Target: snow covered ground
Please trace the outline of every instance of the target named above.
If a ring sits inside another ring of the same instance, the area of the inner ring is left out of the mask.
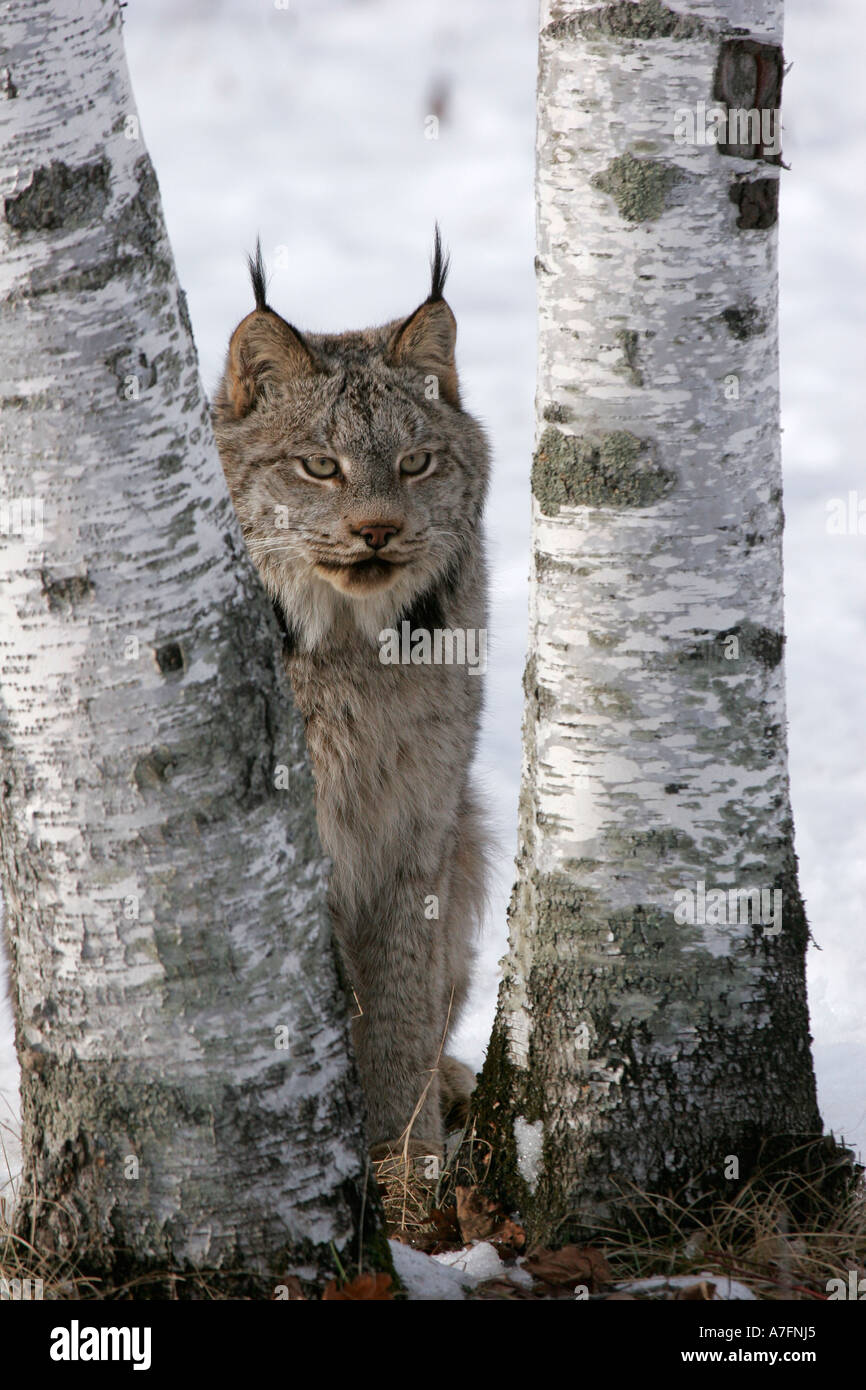
[[[410,311],[426,294],[428,252],[435,218],[454,254],[448,296],[458,318],[459,363],[468,407],[486,423],[496,463],[487,526],[493,568],[490,663],[479,775],[497,817],[501,854],[475,993],[458,1041],[466,1057],[480,1065],[492,1018],[515,844],[525,632],[535,348],[533,186],[536,0],[287,0],[131,0],[125,12],[128,53],[144,137],[156,169],[181,281],[187,293],[207,390],[214,390],[230,330],[252,305],[243,260],[259,232],[271,271],[270,302],[304,329],[333,330],[373,323]],[[826,503],[858,487],[866,509],[866,480],[862,452],[864,357],[864,195],[866,86],[859,75],[859,39],[866,37],[864,0],[787,0],[785,155],[781,224],[788,666],[792,790],[803,888],[816,944],[810,951],[810,988],[822,1111],[826,1123],[866,1150],[866,815],[862,692],[866,686],[866,536],[826,534]],[[0,1092],[15,1093],[11,1035],[5,1001],[0,1004]]]

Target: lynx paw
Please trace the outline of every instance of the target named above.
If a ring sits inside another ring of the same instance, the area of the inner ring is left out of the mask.
[[[475,1075],[469,1067],[451,1056],[446,1055],[441,1058],[439,1067],[440,1077],[440,1104],[443,1122],[446,1132],[450,1132],[464,1127],[468,1119],[471,1097],[476,1081]]]

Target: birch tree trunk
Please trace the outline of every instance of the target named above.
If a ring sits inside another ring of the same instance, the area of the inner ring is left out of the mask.
[[[614,1198],[631,1185],[695,1200],[752,1172],[765,1140],[778,1153],[819,1132],[804,975],[808,929],[798,888],[786,762],[777,319],[776,209],[780,168],[769,113],[780,105],[782,0],[630,0],[606,4],[541,0],[537,145],[539,347],[537,448],[533,468],[534,545],[518,877],[510,912],[510,949],[479,1100],[481,1125],[501,1154],[500,1182],[541,1239],[577,1237],[601,1221],[625,1219]],[[704,137],[712,107],[765,109],[765,126],[719,127],[720,144]]]
[[[20,0],[4,20],[2,128],[2,378],[0,643],[0,845],[22,1072],[24,1175],[19,1227],[43,1254],[69,1254],[115,1281],[165,1269],[219,1271],[228,1290],[268,1293],[290,1271],[313,1274],[333,1263],[330,1244],[354,1261],[366,1210],[367,1261],[387,1259],[367,1192],[362,1113],[325,905],[325,878],[303,736],[282,672],[276,623],[243,547],[213,441],[192,336],[130,90],[116,0],[89,0],[74,7]]]

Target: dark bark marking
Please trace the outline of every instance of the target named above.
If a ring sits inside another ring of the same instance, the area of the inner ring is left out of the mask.
[[[638,334],[636,330],[630,329],[619,329],[615,337],[622,349],[625,360],[624,365],[619,368],[619,372],[627,377],[632,384],[639,387],[644,385],[643,374],[638,363]]]
[[[739,305],[733,305],[724,309],[720,316],[733,337],[739,341],[745,341],[766,331],[767,323],[763,312],[755,301],[751,300]]]
[[[785,637],[783,633],[764,626],[744,622],[734,627],[717,633],[707,633],[704,638],[684,648],[677,659],[684,664],[697,663],[733,674],[742,673],[743,662],[750,659],[772,671],[783,659]],[[733,637],[737,638],[739,646],[738,657],[728,659],[725,649],[726,642]]]
[[[160,746],[137,760],[133,770],[133,777],[140,791],[157,790],[164,785],[175,765],[175,760],[167,747]]]
[[[95,588],[88,574],[67,576],[63,577],[50,575],[47,571],[41,571],[42,589],[48,600],[49,608],[53,611],[63,611],[92,596]]]
[[[137,378],[139,392],[143,392],[153,386],[158,378],[155,363],[149,363],[145,353],[133,347],[125,346],[111,353],[106,359],[106,364],[118,381],[118,396],[124,400],[134,400],[135,398],[127,395],[128,378]]]
[[[184,670],[184,661],[183,650],[178,642],[170,642],[154,650],[155,662],[161,674],[165,676]]]
[[[54,161],[50,165],[36,169],[29,185],[19,193],[6,197],[4,206],[7,223],[18,233],[68,230],[98,222],[108,202],[110,189],[110,166],[106,157],[99,160],[73,168],[61,161]]]
[[[740,38],[724,40],[721,44],[714,80],[713,94],[715,102],[724,103],[728,110],[757,111],[762,118],[764,112],[772,113],[769,132],[772,145],[776,142],[784,67],[783,52],[780,46]],[[746,143],[718,143],[720,154],[750,159],[764,158],[779,163],[781,155],[759,140]]]
[[[740,230],[764,230],[774,225],[778,217],[778,200],[779,180],[774,178],[734,182],[729,193],[730,200],[740,209],[736,225]]]

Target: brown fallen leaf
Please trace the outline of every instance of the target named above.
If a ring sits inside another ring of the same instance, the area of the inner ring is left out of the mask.
[[[516,1255],[523,1252],[526,1242],[526,1236],[524,1228],[508,1217],[504,1222],[490,1234],[489,1240],[499,1251],[502,1256]]]
[[[524,1267],[537,1279],[545,1283],[555,1286],[583,1283],[593,1292],[611,1281],[611,1271],[602,1253],[594,1248],[569,1245],[559,1250],[535,1249],[526,1259]]]
[[[494,1200],[489,1198],[476,1186],[458,1186],[456,1190],[456,1203],[457,1219],[464,1242],[468,1243],[474,1240],[486,1240],[502,1223],[505,1215],[500,1205]]]
[[[625,1292],[615,1292],[605,1296],[604,1301],[638,1301],[633,1294]]]
[[[714,1300],[716,1296],[716,1286],[708,1281],[701,1281],[693,1285],[678,1288],[674,1296],[674,1301],[687,1300],[710,1301]]]
[[[288,1293],[288,1301],[306,1301],[300,1281],[297,1276],[291,1275],[285,1278],[282,1282]]]
[[[390,1290],[391,1276],[385,1273],[360,1275],[338,1290],[335,1279],[330,1281],[323,1294],[323,1301],[394,1301],[394,1297]]]
[[[414,1249],[430,1255],[442,1253],[443,1251],[462,1248],[462,1242],[442,1242],[433,1230],[421,1230],[414,1232],[407,1232],[404,1243]]]
[[[483,1301],[498,1301],[536,1300],[537,1296],[533,1291],[522,1285],[518,1285],[506,1279],[500,1277],[484,1281],[476,1286],[472,1293],[471,1298]]]
[[[462,1243],[456,1207],[449,1207],[445,1209],[431,1208],[429,1215],[429,1219],[440,1241]]]

